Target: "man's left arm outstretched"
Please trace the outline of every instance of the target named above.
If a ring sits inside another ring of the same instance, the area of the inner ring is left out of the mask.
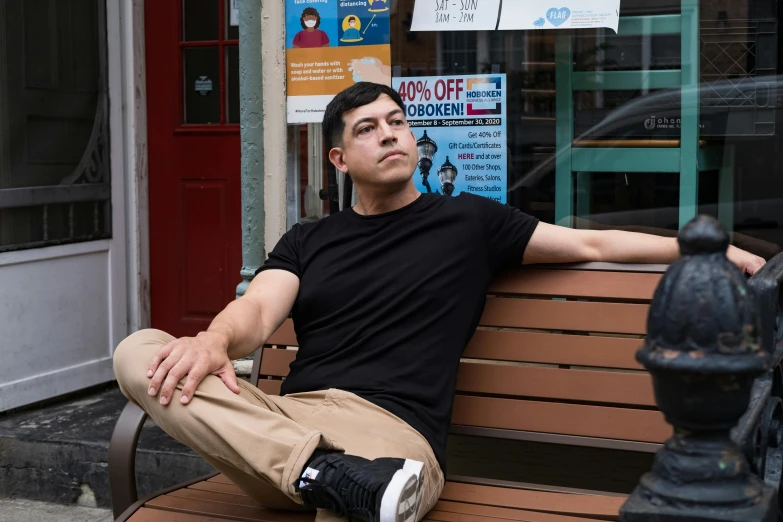
[[[679,249],[676,238],[663,237],[639,233],[615,230],[589,230],[573,229],[540,222],[537,226],[524,253],[522,264],[583,262],[596,261],[605,262],[667,264],[679,258]],[[765,259],[730,245],[727,254],[728,258],[744,272],[752,275],[765,264]]]

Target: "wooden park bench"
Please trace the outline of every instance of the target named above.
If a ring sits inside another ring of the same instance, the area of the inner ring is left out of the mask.
[[[458,377],[451,432],[457,434],[570,446],[653,453],[672,435],[672,429],[657,408],[649,374],[635,361],[635,353],[643,341],[650,301],[666,266],[594,264],[564,267],[520,267],[496,280],[491,286],[480,325],[464,353]],[[219,473],[137,500],[134,475],[135,446],[146,414],[130,403],[121,414],[111,443],[109,466],[114,513],[118,520],[196,522],[224,520],[301,522],[313,520],[313,513],[273,511],[260,506]],[[449,476],[439,502],[424,520],[444,522],[491,522],[496,519],[530,522],[568,522],[580,520],[616,520],[625,494],[486,479],[473,476]],[[761,475],[766,460],[780,458],[783,431],[779,369],[756,382],[752,404],[737,431]],[[296,353],[297,342],[291,320],[287,320],[255,357],[251,378],[264,393],[277,394]],[[765,322],[773,331],[764,341],[774,347],[774,320],[779,311],[777,293],[783,271],[783,255],[779,255],[757,276],[765,282]],[[771,470],[767,481],[780,483],[779,465],[777,478]]]

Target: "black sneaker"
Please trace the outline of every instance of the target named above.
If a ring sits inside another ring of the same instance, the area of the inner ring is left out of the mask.
[[[301,496],[306,507],[332,509],[337,516],[359,519],[368,522],[415,522],[420,500],[423,464],[414,460],[395,458],[380,458],[373,460],[340,453],[329,453],[315,458],[294,485]]]

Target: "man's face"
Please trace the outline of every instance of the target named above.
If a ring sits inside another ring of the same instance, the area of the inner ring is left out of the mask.
[[[391,187],[407,183],[411,178],[418,162],[418,153],[415,139],[399,106],[388,95],[382,95],[373,102],[347,112],[342,116],[345,124],[342,147],[335,147],[329,152],[330,161],[341,171],[349,173],[353,181],[358,185]]]

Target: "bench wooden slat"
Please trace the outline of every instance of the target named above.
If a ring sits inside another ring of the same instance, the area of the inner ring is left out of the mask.
[[[639,373],[604,372],[589,370],[543,368],[462,362],[458,373],[457,390],[464,392],[559,399],[577,401],[648,406],[655,407],[651,381],[649,374]],[[266,349],[262,361],[262,375],[285,376],[288,372],[288,365],[295,356],[295,352],[290,350]],[[280,391],[280,381],[272,381],[261,379],[258,387],[266,393],[278,395]]]
[[[272,348],[264,348],[261,362],[260,375],[267,376],[273,376],[284,377],[288,375],[289,369],[289,364],[295,359],[297,351],[293,350],[289,350]]]
[[[230,485],[232,491],[241,492],[225,475],[219,474],[204,481],[187,488],[174,491],[170,495],[186,498],[194,498],[218,502],[239,503],[244,505],[255,506],[259,504],[247,496],[213,491],[209,483]],[[464,514],[472,514],[499,518],[516,519],[515,514],[519,514],[521,510],[506,508],[440,500],[432,511],[437,511]],[[551,522],[559,522],[560,518],[553,518]],[[557,515],[551,515],[541,514],[546,517],[557,517]],[[622,495],[614,495],[618,498],[626,498]],[[577,494],[583,495],[586,493],[581,491]],[[545,518],[541,520],[549,521],[551,519]],[[497,486],[505,491],[505,487]],[[193,488],[197,485],[202,485],[198,488]],[[556,493],[561,495],[570,493]],[[600,495],[587,495],[591,497]]]
[[[239,487],[232,483],[228,484],[206,481],[200,481],[187,487],[189,489],[214,492],[247,497],[247,496]]]
[[[497,517],[481,514],[469,514],[437,511],[433,509],[424,517],[423,521],[440,522],[497,522]],[[514,510],[514,517],[506,520],[512,520],[516,522],[581,522],[595,520],[586,518],[556,515],[545,513],[523,510]]]
[[[649,406],[656,406],[649,374],[639,373],[610,373],[588,370],[569,370],[488,364],[470,363],[462,362],[458,376],[457,391],[530,397],[552,398],[578,401]],[[288,373],[289,364],[295,357],[295,351],[267,348],[264,352],[260,374],[285,377]],[[262,380],[260,386],[270,386],[274,393],[279,395],[279,388],[267,381]]]
[[[301,522],[314,519],[313,515],[299,512],[274,510],[258,506],[252,507],[243,505],[213,502],[202,500],[181,498],[168,495],[163,495],[149,501],[144,506],[171,511],[195,514],[204,516],[223,517],[233,520],[275,522]]]
[[[183,488],[169,493],[170,496],[189,499],[196,499],[213,502],[220,502],[247,506],[250,507],[260,507],[259,503],[247,496],[234,495],[232,494],[186,488]]]
[[[635,353],[642,343],[642,339],[598,336],[578,335],[492,330],[477,330],[463,354],[465,358],[549,364],[566,364],[570,365],[642,370],[642,366],[635,361]],[[273,348],[264,348],[260,373],[263,376],[285,377],[288,373],[290,364],[296,357],[296,351]]]
[[[463,353],[463,357],[468,358],[512,361],[551,364],[563,364],[628,369],[643,369],[635,360],[635,353],[642,343],[642,339],[579,335],[492,330],[479,329],[474,333],[473,337]]]
[[[226,484],[233,484],[231,480],[221,473],[220,473],[208,479],[207,478],[207,482],[214,482]]]
[[[247,497],[239,498],[234,495],[184,488],[151,500],[131,518],[131,522],[216,522],[222,520],[281,522],[311,522],[314,518],[313,513],[274,510],[266,509]],[[605,504],[599,502],[597,510],[581,508],[587,518],[546,512],[551,510],[562,511],[560,504],[566,497],[573,497],[577,500],[583,499],[585,495],[570,495],[551,493],[531,496],[530,493],[542,493],[524,490],[523,496],[536,499],[533,510],[545,503],[540,511],[485,505],[481,501],[476,503],[456,502],[444,499],[456,488],[458,496],[462,494],[459,483],[447,483],[443,498],[423,520],[442,522],[491,522],[498,519],[513,520],[519,522],[576,522],[596,519],[592,516],[607,517]],[[496,496],[488,495],[486,489],[498,489],[502,492],[515,491],[502,488],[479,486],[479,499],[494,501]],[[519,495],[513,495],[515,501],[519,501]],[[470,491],[473,496],[477,491]],[[569,505],[565,508],[574,510]],[[590,505],[597,504],[591,500]]]
[[[257,386],[261,391],[269,395],[280,395],[282,381],[278,380],[259,379]]]
[[[646,321],[650,305],[641,304],[564,301],[536,299],[498,298],[487,298],[485,309],[479,324],[483,326],[562,330],[644,335],[646,331]]]
[[[285,320],[283,324],[272,335],[266,343],[269,345],[298,346],[292,319],[289,318]]]
[[[522,510],[505,507],[490,506],[470,503],[456,502],[440,499],[432,509],[433,512],[463,514],[473,514],[490,517],[498,519],[504,519],[515,520],[519,512],[530,512],[527,510]],[[569,515],[557,515],[549,513],[535,512],[539,515],[543,517],[542,520],[547,521],[552,520],[553,522],[557,521],[564,520],[569,522],[573,520],[584,520],[581,518],[574,518]],[[590,518],[587,520],[594,520]]]
[[[654,407],[655,403],[651,378],[647,373],[614,372],[501,365],[462,362],[459,368],[456,391],[461,392],[558,399],[574,401],[635,405]]]
[[[555,514],[572,515],[587,517],[604,517],[616,519],[625,498],[593,495],[577,495],[477,485],[453,482],[447,482],[441,496],[442,500],[491,506],[516,508],[533,511],[541,511]],[[434,509],[439,509],[438,503]]]
[[[504,429],[646,442],[663,443],[672,433],[661,412],[654,410],[644,410],[599,406],[493,398],[458,395],[455,399],[452,420],[452,424]]]
[[[228,520],[224,518],[218,518],[194,514],[168,511],[157,509],[141,507],[129,518],[129,522],[222,522]]]
[[[586,271],[582,270],[542,269],[528,268],[508,273],[492,282],[489,292],[494,293],[607,299],[630,300],[651,300],[655,289],[663,274],[647,273]]]

